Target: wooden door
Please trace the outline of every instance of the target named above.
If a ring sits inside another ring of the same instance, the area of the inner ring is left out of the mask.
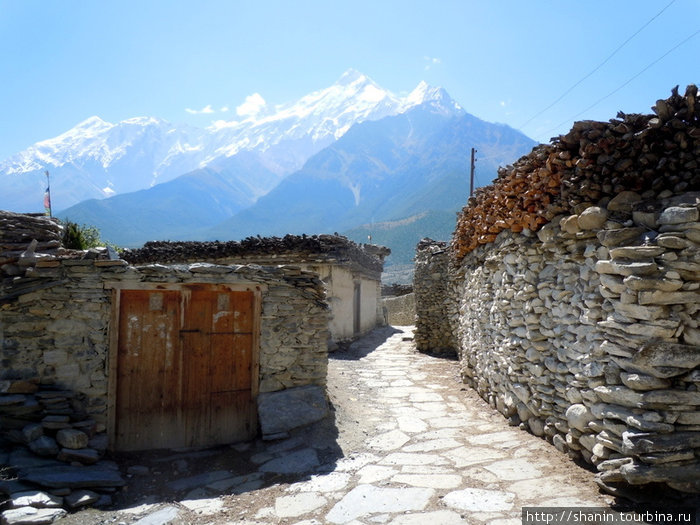
[[[124,290],[120,292],[118,327],[115,422],[115,450],[126,450],[205,446],[236,442],[254,437],[257,430],[257,416],[253,397],[254,383],[254,357],[255,297],[252,291],[233,291],[217,285],[188,285],[179,290]]]

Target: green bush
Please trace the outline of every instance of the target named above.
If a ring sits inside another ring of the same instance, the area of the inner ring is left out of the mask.
[[[100,232],[96,227],[87,225],[80,225],[71,221],[65,221],[63,225],[64,229],[62,243],[65,248],[80,250],[85,250],[96,247],[108,245],[100,237]]]

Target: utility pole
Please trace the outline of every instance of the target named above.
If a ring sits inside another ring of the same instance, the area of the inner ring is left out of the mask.
[[[477,151],[475,148],[471,148],[471,153],[470,176],[470,196],[472,196],[474,191],[474,184],[475,166],[476,158],[475,160],[475,155]]]

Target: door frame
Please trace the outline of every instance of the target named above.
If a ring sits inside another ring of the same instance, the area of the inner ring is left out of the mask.
[[[262,296],[267,287],[261,284],[229,283],[198,282],[168,283],[154,283],[150,282],[128,283],[117,282],[113,283],[105,283],[105,289],[112,289],[111,298],[111,314],[109,330],[109,344],[107,362],[107,425],[108,447],[110,451],[115,451],[117,423],[116,419],[118,363],[119,325],[121,302],[121,291],[143,290],[148,291],[170,290],[182,292],[193,286],[205,286],[213,291],[248,292],[253,292],[253,324],[251,366],[251,399],[254,403],[259,393],[259,368]]]

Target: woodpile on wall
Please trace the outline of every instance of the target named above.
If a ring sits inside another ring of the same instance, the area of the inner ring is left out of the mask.
[[[670,98],[657,101],[653,108],[655,115],[625,114],[621,112],[609,122],[577,121],[569,133],[553,139],[552,144],[539,146],[511,166],[499,169],[498,176],[491,185],[478,189],[460,214],[453,239],[454,255],[459,259],[478,246],[494,241],[498,233],[506,229],[516,232],[526,230],[535,231],[558,215],[576,213],[580,208],[611,199],[624,191],[635,191],[644,199],[653,198],[664,192],[675,194],[700,189],[700,104],[697,87],[690,84],[682,97],[674,88]]]
[[[548,440],[561,452],[596,465],[600,486],[615,494],[631,485],[661,484],[683,492],[700,493],[700,416],[700,261],[700,136],[697,89],[690,85],[682,97],[675,88],[670,99],[656,101],[653,115],[624,115],[607,122],[577,122],[569,133],[539,147],[499,173],[492,186],[480,189],[461,213],[450,248],[452,256],[445,272],[445,263],[419,245],[416,273],[438,277],[432,289],[421,294],[416,283],[417,319],[416,343],[420,338],[419,324],[451,334],[460,358],[463,378],[514,424]]]

